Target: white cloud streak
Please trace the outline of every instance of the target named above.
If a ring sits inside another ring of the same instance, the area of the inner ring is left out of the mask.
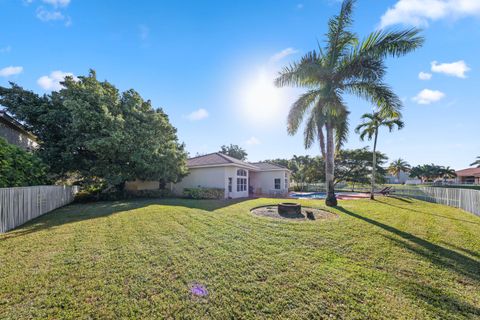
[[[270,57],[270,63],[276,63],[282,60],[288,56],[298,53],[298,50],[290,47],[276,53]]]
[[[245,144],[250,146],[257,145],[261,144],[261,141],[257,138],[254,136],[250,137],[247,141],[246,139]]]
[[[412,99],[419,104],[424,105],[428,105],[432,103],[437,102],[441,100],[446,96],[443,92],[436,90],[425,89],[420,92]]]
[[[432,78],[432,74],[431,73],[423,72],[423,71],[419,73],[418,78],[421,80],[430,80]]]
[[[74,78],[75,80],[77,79],[72,73],[60,71],[61,70],[57,70],[50,73],[50,75],[46,75],[41,77],[37,80],[37,84],[43,89],[47,91],[58,91],[62,89],[63,87],[60,82],[64,81],[65,77],[70,76]]]
[[[428,26],[430,21],[436,21],[442,19],[457,19],[469,16],[475,16],[480,17],[480,0],[398,0],[398,2],[392,7],[387,10],[381,18],[380,27],[383,28],[391,25],[400,24],[424,27]]]
[[[71,0],[41,0],[45,3],[51,5],[55,7],[65,7],[69,5],[70,1]]]
[[[23,67],[19,66],[9,66],[2,69],[0,69],[0,76],[3,77],[8,77],[10,76],[19,74],[23,72]]]
[[[450,63],[438,63],[437,61],[433,61],[431,64],[431,71],[433,72],[446,74],[447,75],[456,77],[461,78],[466,78],[466,72],[470,71],[471,70],[463,60],[458,61]]]
[[[208,111],[202,108],[199,109],[194,111],[189,114],[186,118],[191,121],[197,121],[202,120],[208,117],[209,115]]]

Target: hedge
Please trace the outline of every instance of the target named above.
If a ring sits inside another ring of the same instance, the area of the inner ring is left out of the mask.
[[[224,189],[220,188],[211,188],[200,187],[196,188],[185,188],[183,192],[183,195],[188,198],[197,199],[223,199],[225,195],[225,193]]]
[[[20,148],[12,144],[7,143],[6,139],[0,138],[0,188],[30,186],[48,184],[47,173],[47,168],[43,162],[35,155]]]

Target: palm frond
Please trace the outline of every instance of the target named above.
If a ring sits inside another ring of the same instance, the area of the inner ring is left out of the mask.
[[[371,56],[380,58],[384,58],[388,56],[396,57],[400,57],[421,47],[425,41],[424,37],[420,35],[421,30],[414,28],[402,30],[380,30],[373,32],[369,35],[354,48],[353,55],[356,56]]]
[[[380,115],[383,117],[398,117],[399,114],[402,107],[402,102],[389,86],[380,82],[374,82],[354,81],[344,85],[343,90],[362,98],[378,106]]]
[[[307,110],[318,100],[319,92],[318,90],[310,90],[299,97],[294,103],[290,109],[287,120],[287,126],[288,124],[287,130],[290,135],[292,135],[296,133],[302,121]]]

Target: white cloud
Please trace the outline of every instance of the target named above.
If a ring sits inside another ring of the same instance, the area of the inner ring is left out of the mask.
[[[434,21],[447,18],[450,19],[457,19],[468,16],[480,16],[480,0],[399,0],[393,7],[389,8],[381,18],[380,27],[385,27],[396,24],[401,24],[417,26],[428,26],[429,21]]]
[[[199,109],[194,111],[190,113],[187,117],[190,121],[198,121],[206,118],[210,115],[209,114],[206,109],[201,108]]]
[[[278,62],[288,56],[293,54],[298,53],[298,50],[290,47],[276,53],[270,57],[270,63],[274,63]]]
[[[8,77],[14,75],[19,74],[23,71],[23,67],[19,66],[9,66],[2,69],[0,69],[0,76],[3,77]]]
[[[71,0],[42,0],[44,3],[49,4],[56,7],[65,7],[69,5],[70,1]]]
[[[55,21],[64,21],[65,26],[69,27],[72,23],[72,20],[70,16],[68,16],[64,15],[61,11],[57,10],[50,10],[46,9],[42,6],[39,6],[36,11],[36,15],[38,19],[44,22]]]
[[[2,47],[0,49],[0,53],[6,53],[10,52],[12,48],[11,47],[9,44],[8,46]]]
[[[59,11],[49,11],[42,7],[39,7],[37,10],[37,18],[45,22],[59,20],[64,20],[65,18],[65,16]]]
[[[57,70],[50,73],[50,75],[46,75],[41,77],[37,80],[37,84],[42,88],[45,90],[50,91],[58,91],[62,89],[64,87],[59,83],[64,80],[66,76],[70,76],[74,78],[76,80],[77,78],[71,73]]]
[[[431,71],[434,72],[439,73],[443,73],[450,76],[453,76],[461,78],[466,78],[466,77],[465,73],[471,70],[463,60],[458,61],[450,63],[444,63],[440,64],[436,61],[431,62]]]
[[[247,140],[245,142],[246,145],[250,145],[250,146],[254,145],[258,145],[261,144],[261,141],[257,138],[253,136],[251,137]]]
[[[426,105],[439,101],[445,97],[445,95],[443,92],[436,90],[425,89],[420,92],[412,99],[419,104]]]
[[[423,71],[419,73],[418,78],[421,80],[430,80],[432,78],[432,74],[425,72],[423,72]]]

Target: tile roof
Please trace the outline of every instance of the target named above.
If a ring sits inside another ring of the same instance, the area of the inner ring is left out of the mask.
[[[281,169],[283,170],[287,169],[286,167],[279,165],[267,162],[256,162],[258,163],[253,163],[251,164],[257,167],[261,170],[277,170]]]
[[[252,169],[258,169],[252,165],[248,163],[226,155],[218,152],[187,159],[187,167],[191,167],[214,166],[234,164],[251,168]]]
[[[218,166],[227,165],[233,165],[231,164],[242,166],[248,168],[252,170],[265,171],[272,170],[287,169],[281,166],[269,163],[250,163],[242,161],[219,152],[204,155],[191,158],[187,160],[187,166],[191,168],[198,167]]]
[[[469,168],[465,169],[456,171],[457,176],[471,176],[480,177],[480,168]]]

